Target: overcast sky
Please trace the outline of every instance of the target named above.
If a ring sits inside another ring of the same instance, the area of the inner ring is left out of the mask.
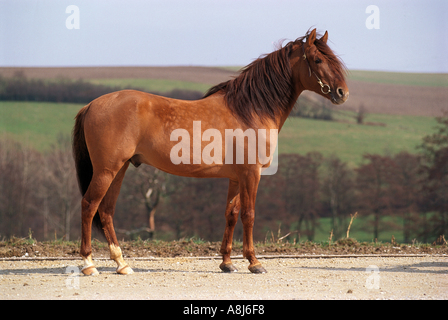
[[[215,66],[244,66],[262,54],[272,52],[275,43],[281,39],[292,40],[303,35],[312,26],[323,32],[328,29],[331,47],[340,55],[350,69],[409,72],[448,72],[448,0],[294,0],[166,0],[152,1],[134,0],[118,1],[76,0],[38,1],[0,0],[0,66],[170,66],[174,65]],[[67,23],[73,27],[76,21],[69,17],[76,12],[66,10],[69,5],[75,5],[79,10],[79,29],[67,27]],[[373,11],[365,12],[368,5],[375,5],[379,10],[379,15]],[[366,25],[366,19],[369,25],[379,27],[370,29]]]

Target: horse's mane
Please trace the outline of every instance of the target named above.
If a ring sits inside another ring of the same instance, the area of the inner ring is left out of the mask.
[[[228,108],[247,125],[252,125],[255,116],[259,117],[262,122],[265,118],[275,120],[277,116],[287,111],[293,104],[292,100],[295,94],[293,86],[292,72],[289,60],[293,44],[301,42],[309,36],[309,30],[306,35],[288,43],[284,46],[269,54],[260,57],[242,69],[239,75],[233,79],[219,84],[209,89],[203,98],[207,97],[218,92],[222,92],[225,96],[225,100]],[[327,57],[338,76],[345,77],[345,66],[327,45],[323,41],[316,39],[315,44],[318,50]]]

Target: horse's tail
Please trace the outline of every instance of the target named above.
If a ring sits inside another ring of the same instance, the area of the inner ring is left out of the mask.
[[[80,110],[75,118],[75,125],[73,131],[72,143],[73,153],[75,164],[77,176],[78,184],[82,197],[86,193],[92,179],[93,173],[93,168],[89,153],[86,142],[84,132],[84,123],[85,117],[89,109],[90,104]],[[98,211],[97,211],[93,219],[93,224],[102,232],[104,232],[102,226],[101,220]]]

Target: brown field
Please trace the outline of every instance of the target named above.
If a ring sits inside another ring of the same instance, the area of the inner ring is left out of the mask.
[[[442,116],[442,110],[447,109],[448,93],[448,87],[406,85],[363,81],[349,79],[348,84],[350,91],[350,99],[340,108],[346,110],[357,111],[362,104],[368,113],[380,113],[398,115],[431,116]],[[162,79],[184,81],[213,85],[232,78],[237,72],[227,69],[215,67],[196,67],[181,66],[177,67],[82,67],[54,68],[0,68],[0,75],[7,77],[12,76],[18,72],[22,72],[26,77],[47,79],[62,78],[90,80],[88,79],[127,78],[152,79]],[[319,99],[318,95],[308,92],[303,93],[312,99]]]
[[[387,84],[349,80],[348,84],[350,92],[350,98],[342,107],[346,110],[357,111],[360,105],[363,105],[369,113],[378,113],[398,115],[431,116],[433,117],[442,115],[442,110],[447,109],[448,105],[448,88],[444,87],[413,86],[409,85],[393,84]]]
[[[443,255],[448,254],[448,246],[444,242],[429,244],[411,244],[359,242],[351,238],[335,241],[331,243],[303,242],[295,244],[280,241],[274,242],[255,242],[255,249],[258,255],[265,256],[316,255],[363,255],[367,254],[380,255],[436,254]],[[122,241],[120,244],[125,257],[134,258],[155,257],[164,258],[187,257],[193,256],[198,257],[205,256],[220,257],[220,242],[210,242],[181,239],[181,240],[168,242],[164,241]],[[53,257],[79,258],[80,241],[73,242],[65,241],[48,241],[40,242],[30,239],[12,238],[8,241],[0,241],[0,259],[14,258]],[[96,257],[109,257],[109,248],[106,244],[95,239],[92,243],[93,252]],[[242,242],[233,242],[232,255],[242,255]]]
[[[205,67],[196,67],[180,66],[178,67],[93,67],[41,68],[0,68],[0,74],[6,77],[10,77],[18,72],[22,72],[26,77],[33,78],[49,79],[56,78],[82,79],[86,80],[91,79],[122,78],[157,79],[162,79],[186,81],[209,84],[213,85],[229,79],[238,73],[221,68]]]

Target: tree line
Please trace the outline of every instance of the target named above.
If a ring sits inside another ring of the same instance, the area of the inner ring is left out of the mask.
[[[23,72],[18,71],[11,77],[4,77],[0,74],[0,101],[33,101],[44,102],[67,103],[88,103],[102,95],[124,89],[133,89],[141,91],[146,91],[142,89],[133,87],[131,88],[116,86],[110,86],[99,84],[94,84],[82,79],[75,80],[62,78],[49,80],[41,79],[31,79],[26,77]],[[324,102],[316,102],[305,97],[299,97],[300,108],[296,105],[290,116],[325,120],[333,120],[333,110]],[[195,90],[174,89],[167,92],[160,92],[152,91],[151,93],[177,99],[190,100],[202,99],[203,93]]]
[[[88,103],[100,96],[108,93],[124,89],[132,89],[130,88],[109,86],[98,84],[94,84],[80,79],[76,80],[60,78],[55,80],[35,79],[28,79],[22,72],[17,72],[14,77],[8,78],[0,76],[0,101],[36,101],[47,102],[70,103]],[[163,95],[172,98],[188,100],[200,99],[203,94],[198,91],[190,90],[175,89],[163,93]],[[131,88],[141,91],[145,90],[137,88]],[[153,94],[161,94],[154,91]]]
[[[434,242],[439,236],[447,234],[448,202],[448,117],[438,118],[439,128],[437,132],[424,138],[417,154],[404,152],[394,155],[365,154],[363,163],[356,168],[351,168],[336,156],[324,157],[315,151],[306,155],[284,154],[279,155],[279,170],[275,175],[262,177],[258,191],[254,234],[255,240],[264,240],[269,233],[278,229],[280,223],[284,232],[294,231],[293,237],[303,240],[313,240],[319,227],[321,217],[326,217],[330,219],[334,237],[338,239],[344,235],[350,215],[356,212],[361,216],[370,217],[364,227],[372,239],[377,239],[386,229],[401,230],[406,244],[415,239],[424,242]],[[63,237],[67,240],[80,239],[80,199],[72,156],[70,138],[61,135],[51,150],[43,153],[8,139],[0,139],[0,237],[27,236],[30,231],[37,240],[48,240]],[[119,239],[151,238],[168,240],[194,236],[209,240],[220,240],[225,226],[224,212],[228,183],[227,179],[196,179],[179,177],[167,174],[149,166],[135,168],[131,166],[126,175],[117,205],[114,223]],[[234,234],[236,239],[242,239],[242,224],[238,224]],[[401,225],[393,225],[387,217],[398,217]]]

